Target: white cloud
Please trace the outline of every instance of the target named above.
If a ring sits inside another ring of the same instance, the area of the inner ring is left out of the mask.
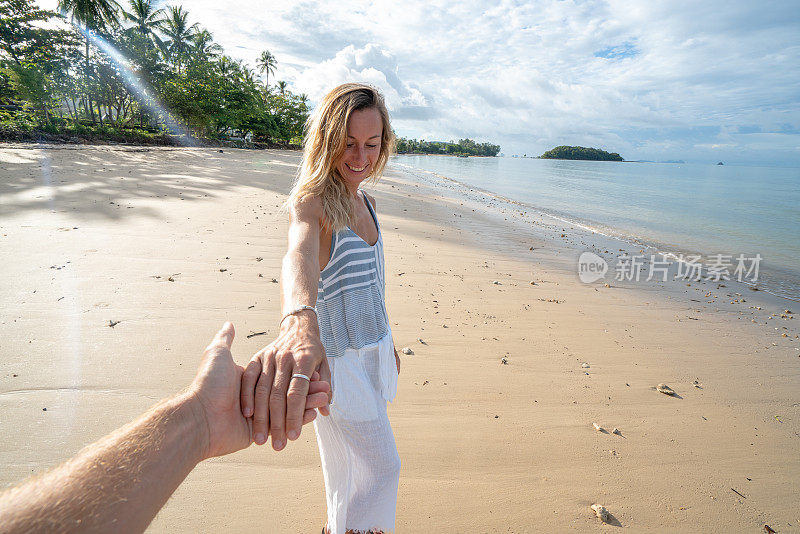
[[[468,0],[317,2],[250,2],[246,8],[229,0],[195,0],[183,3],[193,19],[211,31],[229,54],[253,64],[261,50],[268,49],[278,57],[277,79],[286,80],[294,91],[307,93],[313,102],[338,83],[359,80],[381,87],[393,112],[395,130],[402,135],[450,140],[465,136],[501,144],[505,153],[538,153],[557,144],[593,145],[615,150],[630,159],[686,159],[706,157],[707,146],[715,145],[731,162],[741,153],[796,162],[800,129],[800,11],[792,0],[771,3],[769,7],[744,0],[645,2],[634,0],[514,0],[486,1]],[[743,125],[755,126],[768,137],[733,133]]]

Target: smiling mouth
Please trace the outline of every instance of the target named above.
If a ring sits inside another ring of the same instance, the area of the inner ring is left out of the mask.
[[[366,169],[368,165],[366,164],[363,166],[359,168],[355,168],[349,165],[350,164],[345,164],[349,170],[353,171],[354,172],[361,172]]]

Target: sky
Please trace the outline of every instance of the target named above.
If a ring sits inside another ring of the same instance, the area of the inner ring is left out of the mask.
[[[278,60],[274,79],[286,81],[292,91],[309,95],[312,105],[337,84],[352,81],[368,82],[383,90],[398,136],[429,140],[457,140],[465,137],[501,145],[502,154],[537,155],[559,144],[589,146],[620,153],[626,160],[641,160],[784,165],[800,167],[800,9],[796,0],[778,1],[705,0],[699,1],[545,0],[518,1],[436,0],[307,2],[273,1],[185,0],[181,2],[158,2],[160,6],[183,4],[191,20],[208,29],[227,54],[254,67],[261,50],[270,50]],[[57,0],[38,0],[41,6],[53,9]]]

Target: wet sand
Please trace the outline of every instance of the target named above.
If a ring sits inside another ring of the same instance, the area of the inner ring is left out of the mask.
[[[387,305],[398,348],[409,347],[390,414],[402,461],[397,532],[476,530],[480,532],[587,531],[604,528],[589,507],[597,502],[609,509],[611,524],[639,531],[755,531],[767,524],[777,531],[800,531],[797,497],[800,492],[800,343],[793,305],[735,283],[617,281],[579,282],[575,267],[580,252],[589,249],[609,257],[631,247],[525,211],[513,204],[424,173],[392,166],[379,185],[367,188],[375,195],[387,253]],[[108,147],[7,147],[0,149],[0,252],[5,260],[0,296],[0,415],[0,482],[4,487],[56,464],[190,382],[205,343],[226,319],[236,326],[235,358],[243,364],[278,331],[280,261],[285,248],[286,218],[278,209],[290,187],[300,154],[282,151]],[[259,446],[199,465],[151,525],[151,532],[229,531],[318,531],[324,522],[324,489],[312,427],[306,427],[300,439],[280,454]],[[670,397],[654,390],[661,382],[677,393]]]

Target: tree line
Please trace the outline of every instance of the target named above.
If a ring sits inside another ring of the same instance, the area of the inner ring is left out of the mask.
[[[31,0],[0,0],[0,131],[39,131],[53,133],[109,133],[135,130],[142,136],[184,132],[198,138],[223,139],[238,136],[255,140],[300,143],[309,111],[307,95],[291,93],[283,80],[269,86],[269,76],[274,74],[277,61],[269,51],[264,51],[255,63],[264,81],[252,67],[227,55],[209,31],[190,21],[188,12],[180,5],[156,10],[153,0],[129,0],[123,8],[113,0],[59,0],[59,13],[37,8]],[[60,19],[74,24],[52,24]]]
[[[624,161],[622,157],[617,153],[610,153],[599,149],[576,146],[558,146],[538,156],[541,159],[555,159],[578,160],[609,161]]]
[[[396,149],[398,154],[438,154],[462,156],[496,156],[500,151],[500,146],[489,143],[477,143],[470,139],[460,139],[458,143],[450,142],[418,140],[414,139],[398,138],[396,142]]]

